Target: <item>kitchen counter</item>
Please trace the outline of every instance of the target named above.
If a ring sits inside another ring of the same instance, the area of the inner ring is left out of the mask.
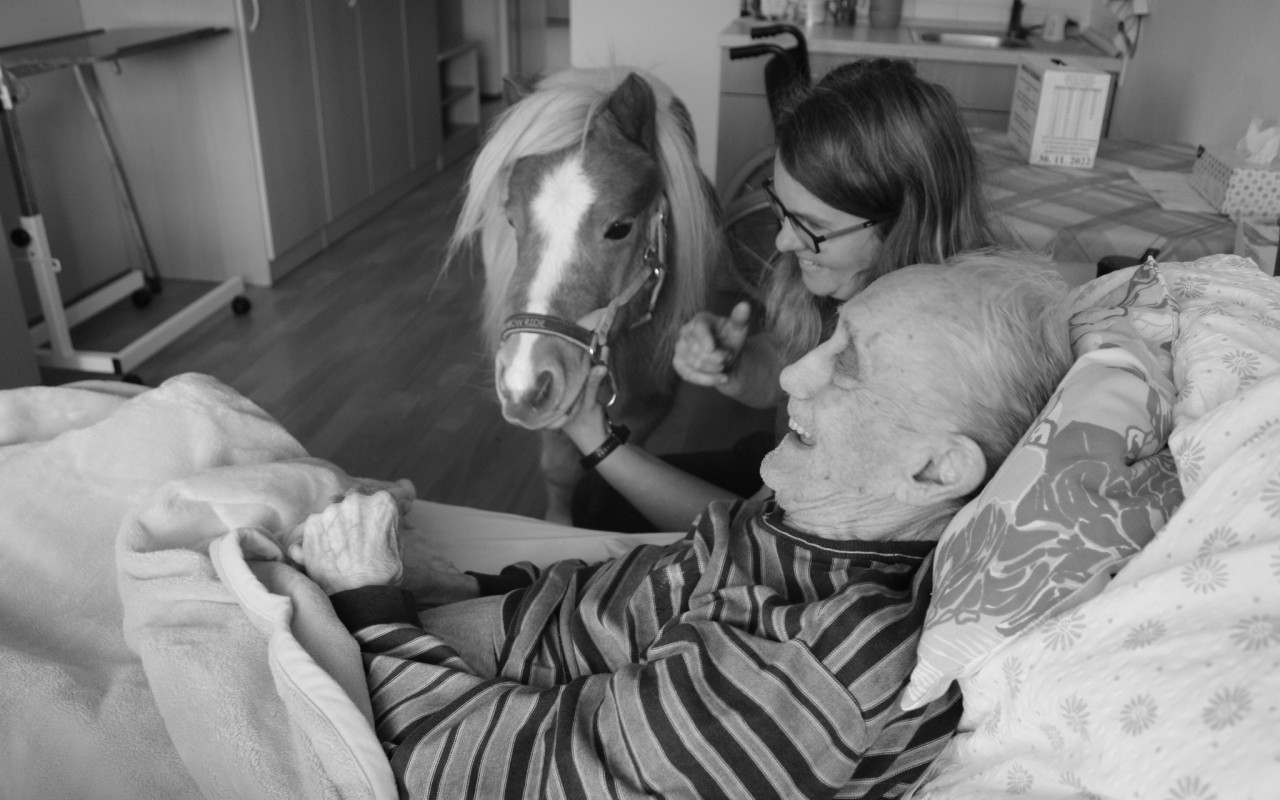
[[[1007,130],[1018,66],[1025,54],[1052,56],[1115,74],[1120,73],[1122,61],[1107,54],[1105,41],[1095,34],[1074,35],[1054,44],[1033,35],[1028,41],[1028,47],[1001,48],[944,44],[920,40],[919,31],[998,34],[991,23],[967,24],[955,21],[909,20],[896,29],[876,29],[868,25],[840,26],[823,24],[803,27],[808,49],[812,77],[815,81],[840,64],[871,56],[911,60],[920,76],[949,90],[967,125],[1002,131]],[[742,45],[773,42],[784,47],[791,46],[792,36],[751,40],[750,28],[771,23],[739,18],[729,23],[717,40],[721,50],[720,83],[720,119],[717,134],[716,186],[728,203],[736,185],[755,171],[773,143],[773,122],[764,83],[764,58],[730,59],[729,50]],[[1116,92],[1112,91],[1103,125],[1105,137]]]
[[[900,27],[891,29],[872,28],[868,25],[840,26],[824,24],[803,27],[810,54],[858,57],[882,57],[966,62],[972,64],[1017,65],[1023,55],[1030,53],[1072,58],[1090,66],[1117,74],[1121,66],[1121,60],[1108,54],[1104,38],[1090,33],[1070,35],[1061,42],[1050,43],[1035,35],[1028,38],[1029,47],[999,48],[960,46],[920,41],[916,32],[933,30],[978,33],[998,33],[990,23],[966,23],[953,20],[905,20]],[[774,23],[743,19],[732,21],[722,32],[718,42],[723,48],[767,41],[750,39],[750,27]],[[778,37],[788,41],[791,37]]]

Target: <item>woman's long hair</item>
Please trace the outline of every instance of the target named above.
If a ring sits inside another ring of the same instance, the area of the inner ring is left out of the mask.
[[[886,220],[873,229],[882,246],[858,289],[890,271],[915,263],[940,263],[958,253],[996,244],[982,191],[979,161],[955,101],[946,89],[919,77],[910,62],[877,58],[839,66],[815,85],[798,89],[786,103],[776,130],[777,158],[792,177],[824,204],[860,217]],[[797,258],[787,253],[775,268],[767,294],[768,324],[786,364],[795,360],[825,338],[824,321],[833,321],[837,300],[813,297],[803,284]]]

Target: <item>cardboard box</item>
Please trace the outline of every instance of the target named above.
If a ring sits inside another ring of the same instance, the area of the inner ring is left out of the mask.
[[[1245,217],[1274,217],[1280,213],[1280,164],[1274,161],[1267,165],[1248,164],[1246,155],[1229,146],[1201,146],[1190,179],[1190,184],[1215,207],[1237,221]]]
[[[1264,273],[1274,276],[1280,275],[1280,270],[1277,265],[1277,252],[1280,241],[1280,217],[1264,218],[1244,218],[1238,220],[1236,237],[1233,251],[1237,255],[1248,257],[1254,261]]]
[[[1007,139],[1031,164],[1083,168],[1093,167],[1110,96],[1111,75],[1103,70],[1046,55],[1026,55],[1021,60],[1016,79]]]

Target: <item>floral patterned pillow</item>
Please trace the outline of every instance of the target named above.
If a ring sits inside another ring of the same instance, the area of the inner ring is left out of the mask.
[[[1224,402],[1234,398],[1280,368],[1280,281],[1261,272],[1251,260],[1236,256],[1223,256],[1160,266],[1178,309],[1180,333],[1174,356],[1174,378],[1179,391],[1174,407],[1175,431],[1170,441],[1185,493],[1190,497],[1205,478],[1205,465],[1223,448],[1236,446],[1228,437],[1204,437],[1195,423]]]
[[[1071,330],[1076,361],[1049,402],[986,488],[955,517],[941,537],[934,564],[935,588],[904,706],[914,709],[941,695],[952,681],[978,669],[1014,636],[1038,621],[1096,593],[1123,562],[1147,544],[1181,502],[1182,493],[1167,443],[1172,425],[1173,388],[1171,345],[1177,334],[1177,316],[1158,266],[1150,262],[1088,283],[1075,294]]]

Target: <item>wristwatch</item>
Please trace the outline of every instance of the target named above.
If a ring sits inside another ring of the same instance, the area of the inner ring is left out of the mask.
[[[594,468],[617,448],[626,442],[631,432],[627,426],[615,423],[606,415],[605,420],[608,433],[607,438],[592,452],[580,458],[580,464],[583,469],[589,470]]]

